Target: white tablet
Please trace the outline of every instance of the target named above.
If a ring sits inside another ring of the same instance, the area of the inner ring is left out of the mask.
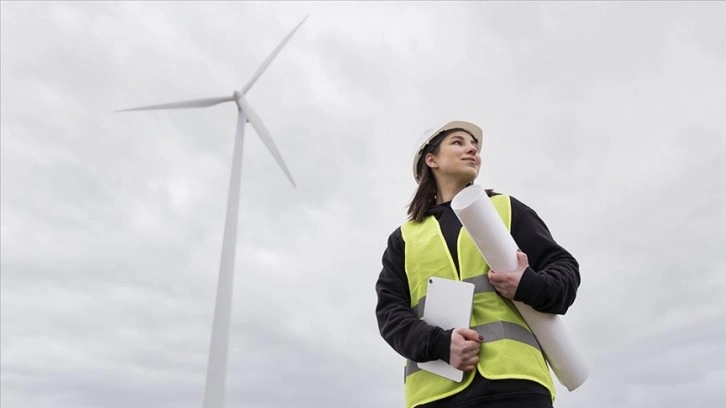
[[[432,325],[438,326],[445,330],[464,327],[469,329],[471,316],[474,288],[474,284],[460,281],[430,277],[424,307],[423,320]],[[425,370],[457,382],[461,382],[463,378],[463,371],[456,369],[442,360],[421,363],[417,363],[418,367]]]

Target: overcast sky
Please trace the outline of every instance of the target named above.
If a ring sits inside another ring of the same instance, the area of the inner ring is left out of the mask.
[[[587,360],[592,374],[574,393],[558,385],[557,407],[713,407],[726,405],[726,182],[726,2],[611,3],[355,2],[103,3],[1,2],[1,235],[0,404],[3,408],[88,407],[201,407],[213,313],[236,116],[233,103],[197,110],[114,113],[117,109],[188,99],[228,95],[242,87],[265,57],[307,13],[310,17],[249,93],[247,98],[268,127],[299,186],[293,189],[251,127],[246,132],[228,375],[227,407],[403,407],[403,360],[380,338],[375,318],[375,285],[388,235],[402,222],[415,186],[410,169],[415,139],[425,129],[454,118],[477,122],[484,130],[483,169],[476,183],[513,195],[536,210],[555,236],[580,261],[582,281],[577,300],[563,320]]]

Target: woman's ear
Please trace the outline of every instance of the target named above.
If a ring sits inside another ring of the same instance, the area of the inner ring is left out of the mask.
[[[426,165],[432,168],[436,168],[439,166],[438,165],[436,161],[436,157],[431,153],[427,153],[424,160],[425,160]]]

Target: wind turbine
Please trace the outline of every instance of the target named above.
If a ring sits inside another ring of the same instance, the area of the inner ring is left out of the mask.
[[[208,107],[227,102],[235,102],[238,110],[238,116],[228,197],[214,316],[204,396],[204,408],[222,408],[224,404],[232,296],[237,230],[244,129],[247,122],[251,124],[285,174],[295,187],[294,181],[268,130],[246,100],[245,95],[277,55],[309,16],[308,15],[293,29],[263,62],[248,82],[240,91],[236,91],[230,96],[215,97],[162,104],[121,110],[116,112],[147,110],[201,108]]]

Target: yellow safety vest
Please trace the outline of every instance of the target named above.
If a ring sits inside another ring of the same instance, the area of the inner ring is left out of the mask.
[[[460,276],[457,276],[456,268],[437,220],[434,216],[428,216],[422,222],[408,221],[400,227],[405,246],[405,268],[411,295],[411,306],[419,317],[423,316],[428,279],[433,276],[474,283],[475,287],[471,322],[469,326],[483,336],[484,340],[480,348],[478,370],[481,375],[490,380],[505,379],[523,379],[535,381],[549,389],[554,402],[555,390],[543,353],[533,334],[512,302],[498,294],[489,282],[487,275],[489,268],[467,231],[462,227],[457,242]],[[475,372],[467,373],[462,382],[458,383],[419,368],[415,362],[406,360],[405,390],[406,407],[410,408],[447,397],[463,390],[472,382]],[[509,230],[511,230],[511,203],[508,195],[496,195],[491,200]]]

